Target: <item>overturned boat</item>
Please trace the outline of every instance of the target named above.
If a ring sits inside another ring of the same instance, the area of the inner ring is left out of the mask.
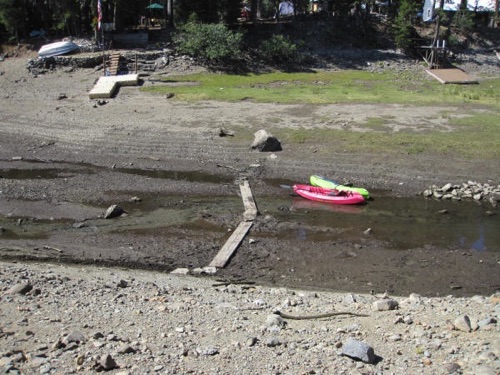
[[[38,56],[41,58],[45,58],[50,57],[72,53],[79,49],[78,45],[70,41],[62,41],[60,42],[56,42],[45,45],[42,46],[38,52]]]

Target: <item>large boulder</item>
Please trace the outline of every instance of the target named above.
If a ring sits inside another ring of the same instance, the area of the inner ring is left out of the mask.
[[[268,152],[281,151],[282,149],[280,141],[275,137],[271,134],[265,130],[258,130],[254,135],[254,141],[251,146],[252,150],[257,150],[261,152]]]

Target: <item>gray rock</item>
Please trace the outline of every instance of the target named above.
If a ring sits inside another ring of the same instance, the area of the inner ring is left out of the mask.
[[[267,316],[266,321],[266,325],[271,328],[274,327],[280,327],[278,328],[284,327],[286,323],[282,317],[276,314],[271,314]]]
[[[122,208],[117,205],[111,205],[107,210],[104,216],[105,219],[109,219],[113,218],[118,217],[125,213],[125,212]]]
[[[77,343],[85,342],[85,337],[82,332],[78,331],[73,331],[64,338],[63,342],[67,344],[72,342]]]
[[[123,344],[118,350],[117,352],[120,354],[132,354],[136,352],[136,350],[128,344]]]
[[[269,347],[276,347],[281,345],[282,344],[279,339],[275,338],[271,338],[266,341],[266,346]]]
[[[13,286],[8,292],[10,294],[26,294],[32,290],[33,288],[33,286],[29,282],[27,283],[20,283]]]
[[[246,340],[246,344],[248,347],[252,347],[257,344],[258,340],[256,337],[251,337]]]
[[[481,329],[489,325],[493,325],[496,323],[496,319],[492,317],[488,317],[490,318],[486,318],[478,322],[478,327]]]
[[[366,363],[372,364],[376,362],[376,357],[374,353],[374,349],[366,343],[351,338],[343,345],[342,350],[342,355],[347,356],[354,359],[360,360]]]
[[[470,319],[467,315],[463,315],[457,318],[456,318],[453,324],[456,329],[465,332],[471,332],[472,328],[471,327],[471,323]]]
[[[100,367],[104,370],[107,371],[112,370],[118,368],[118,366],[116,362],[110,354],[108,354],[101,358],[101,359],[99,362]]]
[[[206,348],[201,351],[201,354],[205,356],[213,356],[219,354],[219,349],[215,347],[208,347],[210,348]]]
[[[258,130],[254,135],[254,141],[251,146],[252,149],[257,150],[263,152],[268,152],[281,151],[282,149],[280,141],[275,137],[271,134],[264,130]]]
[[[376,301],[373,304],[373,308],[377,311],[383,311],[394,310],[398,308],[399,304],[396,300],[388,298],[384,298]]]
[[[448,183],[441,188],[441,189],[443,192],[447,192],[451,190],[453,186],[451,183]]]
[[[125,288],[128,287],[128,282],[122,279],[123,280],[121,280],[117,283],[117,287],[121,288]]]
[[[444,366],[444,368],[447,374],[461,373],[461,367],[458,363],[452,362],[454,363],[449,363]]]

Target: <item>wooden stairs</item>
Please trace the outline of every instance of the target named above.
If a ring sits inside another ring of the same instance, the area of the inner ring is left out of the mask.
[[[118,74],[120,63],[121,56],[119,52],[113,52],[112,54],[111,52],[109,63],[109,73],[111,76],[115,76]]]

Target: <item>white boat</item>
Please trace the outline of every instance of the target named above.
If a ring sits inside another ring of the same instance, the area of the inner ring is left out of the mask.
[[[78,45],[70,41],[62,41],[48,44],[42,46],[38,52],[38,56],[43,58],[45,57],[49,57],[67,54],[75,51],[80,48]]]

